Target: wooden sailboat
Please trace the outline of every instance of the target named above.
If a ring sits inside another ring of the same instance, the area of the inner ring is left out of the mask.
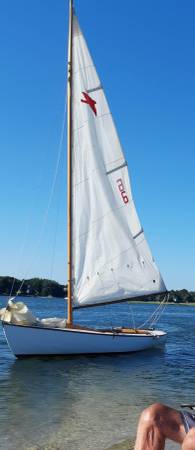
[[[70,0],[68,67],[68,143],[67,147],[68,151],[68,314],[66,325],[60,328],[53,325],[45,326],[41,323],[22,323],[3,321],[3,327],[7,341],[12,351],[16,356],[39,355],[52,355],[129,352],[146,349],[165,342],[166,332],[148,329],[140,330],[124,328],[102,330],[83,328],[75,325],[73,319],[73,307],[95,306],[166,292],[165,285],[153,259],[137,214],[133,200],[128,173],[127,165],[103,89],[73,9],[72,0]]]

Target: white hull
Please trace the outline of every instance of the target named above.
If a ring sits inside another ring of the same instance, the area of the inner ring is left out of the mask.
[[[109,353],[132,352],[148,349],[165,343],[166,339],[166,332],[155,330],[149,334],[143,332],[143,334],[131,334],[111,332],[103,332],[92,330],[60,329],[35,327],[9,324],[4,321],[3,326],[5,335],[9,346],[14,355],[18,357],[22,356],[45,355],[64,355]]]

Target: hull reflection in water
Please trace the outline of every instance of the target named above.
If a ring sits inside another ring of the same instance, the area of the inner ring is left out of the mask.
[[[150,331],[145,331],[137,333],[129,333],[113,331],[106,331],[66,329],[62,329],[33,327],[10,324],[4,322],[3,326],[5,335],[8,343],[15,356],[50,355],[85,354],[112,353],[133,352],[155,347],[164,344],[166,340],[166,333],[158,330]]]

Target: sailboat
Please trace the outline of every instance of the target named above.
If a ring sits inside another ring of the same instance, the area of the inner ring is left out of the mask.
[[[74,324],[73,309],[79,307],[100,306],[130,299],[136,299],[167,292],[164,282],[152,256],[136,211],[132,195],[127,164],[107,101],[104,91],[73,8],[72,0],[70,0],[69,11],[69,43],[68,50],[67,113],[68,197],[68,312],[66,321],[60,321],[61,325],[51,322],[26,320],[22,321],[4,319],[3,328],[8,343],[13,353],[18,357],[37,355],[55,355],[129,352],[147,349],[164,343],[166,339],[166,332],[153,329],[136,329],[119,327],[112,329],[93,329]],[[14,307],[9,302],[9,311]]]

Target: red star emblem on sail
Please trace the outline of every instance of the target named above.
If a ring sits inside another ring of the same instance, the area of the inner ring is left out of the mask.
[[[97,116],[97,111],[96,106],[95,106],[97,102],[90,97],[86,92],[82,92],[83,95],[85,99],[81,99],[81,102],[88,104],[96,116]]]

